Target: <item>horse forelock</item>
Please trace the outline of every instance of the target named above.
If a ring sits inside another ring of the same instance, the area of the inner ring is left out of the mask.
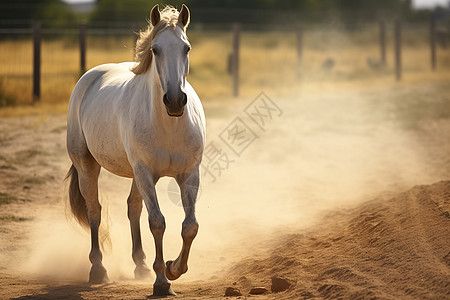
[[[184,32],[186,28],[180,25],[178,21],[179,12],[173,7],[168,5],[160,12],[160,20],[154,27],[150,22],[146,29],[145,29],[139,33],[139,37],[136,43],[135,54],[135,59],[136,65],[130,70],[137,75],[145,73],[149,68],[151,64],[153,56],[152,50],[151,46],[154,39],[158,34],[168,27],[171,27],[174,31],[177,25],[179,25],[183,28]]]

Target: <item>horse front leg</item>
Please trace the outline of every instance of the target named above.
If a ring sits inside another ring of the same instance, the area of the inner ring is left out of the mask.
[[[130,222],[131,231],[132,239],[132,257],[134,262],[136,266],[134,272],[136,279],[145,279],[151,276],[151,272],[147,265],[145,261],[146,256],[143,250],[142,245],[140,226],[140,218],[142,210],[142,198],[136,185],[135,179],[133,180],[131,190],[128,199],[127,198],[128,211],[127,215]]]
[[[155,260],[153,264],[153,268],[156,274],[156,278],[153,287],[153,296],[159,296],[176,295],[173,291],[169,282],[165,274],[166,267],[164,262],[163,253],[163,236],[166,228],[165,219],[161,212],[157,199],[155,187],[155,184],[158,178],[155,178],[147,167],[143,165],[140,165],[134,168],[135,179],[136,185],[140,193],[143,198],[148,212],[149,224],[150,230],[154,238],[155,248]]]
[[[169,280],[173,280],[177,279],[188,270],[188,259],[192,243],[197,234],[199,226],[195,216],[195,207],[199,184],[199,172],[198,169],[187,176],[183,176],[177,180],[180,186],[182,202],[185,213],[185,218],[182,224],[182,230],[181,234],[183,241],[181,252],[177,258],[173,261],[167,261],[166,266],[166,275]]]

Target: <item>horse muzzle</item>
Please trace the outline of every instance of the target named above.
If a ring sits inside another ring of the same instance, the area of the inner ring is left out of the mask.
[[[178,97],[171,97],[167,94],[166,93],[163,97],[163,101],[166,107],[166,110],[169,116],[174,117],[180,117],[183,115],[185,104],[186,106],[187,100],[187,96],[184,92],[180,92],[177,96]]]

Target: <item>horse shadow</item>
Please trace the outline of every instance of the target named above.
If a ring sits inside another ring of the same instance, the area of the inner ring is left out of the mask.
[[[73,284],[54,286],[45,287],[43,293],[31,295],[27,295],[14,298],[10,298],[13,300],[38,299],[73,299],[75,300],[80,299],[84,299],[81,293],[86,292],[92,291],[98,289],[98,288],[92,286],[86,283],[86,284],[73,285]]]
[[[54,286],[50,286],[43,288],[44,292],[37,294],[21,296],[9,299],[14,300],[47,300],[54,299],[63,300],[67,299],[74,300],[81,300],[85,299],[85,294],[83,297],[82,293],[87,292],[94,292],[101,289],[106,285],[110,285],[110,283],[103,285],[92,285],[88,283],[82,283],[78,284],[70,284]],[[171,296],[160,296],[146,295],[142,295],[142,300],[149,299],[160,299],[165,298]]]

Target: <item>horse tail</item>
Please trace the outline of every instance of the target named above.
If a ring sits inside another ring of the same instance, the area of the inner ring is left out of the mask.
[[[65,181],[70,179],[69,190],[69,200],[71,213],[80,225],[85,228],[89,228],[89,224],[87,214],[86,206],[86,202],[80,191],[78,177],[78,172],[73,163],[66,176]]]
[[[65,179],[66,181],[70,179],[69,188],[68,194],[69,194],[70,211],[73,216],[78,223],[85,229],[89,229],[89,223],[87,215],[86,202],[80,191],[78,177],[78,172],[73,163],[67,174]],[[99,229],[99,240],[101,249],[105,251],[111,249],[112,247],[111,239],[109,233],[109,226],[103,222]],[[108,220],[108,215],[106,215],[106,216]]]

